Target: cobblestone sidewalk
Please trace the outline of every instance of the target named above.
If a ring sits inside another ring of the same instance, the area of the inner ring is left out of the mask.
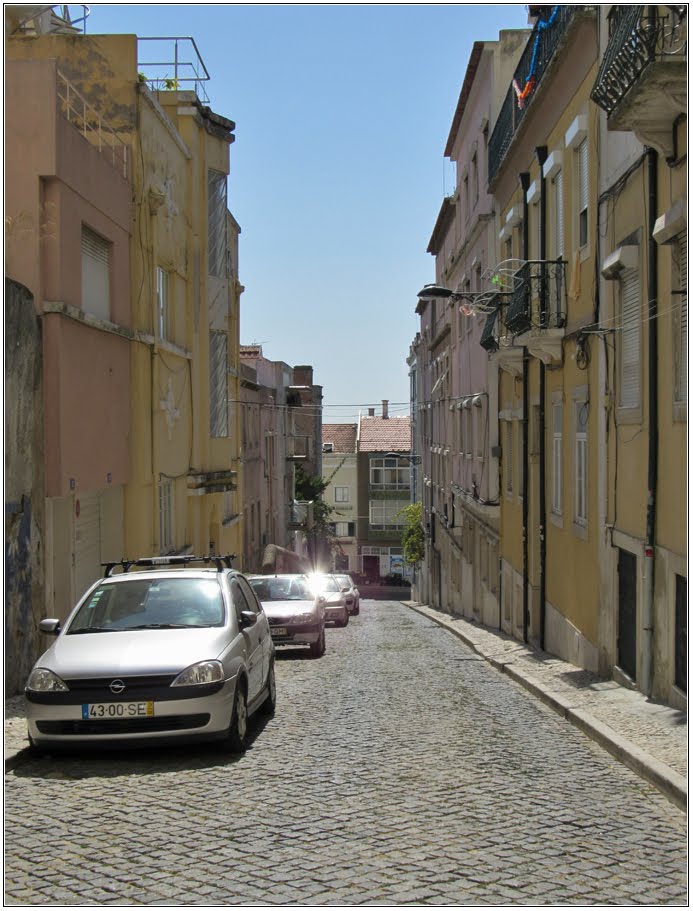
[[[624,687],[614,681],[603,680],[591,673],[514,639],[503,633],[415,602],[402,602],[447,629],[498,669],[513,679],[590,736],[617,758],[655,786],[683,810],[687,807],[688,738],[686,713],[649,699],[641,693]]]

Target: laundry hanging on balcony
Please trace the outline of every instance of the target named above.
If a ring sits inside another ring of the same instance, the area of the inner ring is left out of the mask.
[[[529,71],[523,88],[521,89],[516,78],[513,81],[513,85],[517,98],[518,108],[522,110],[527,100],[533,91],[537,82],[536,71],[537,57],[543,31],[552,26],[558,14],[559,6],[554,6],[550,16],[547,20],[541,20],[537,23],[534,46]]]

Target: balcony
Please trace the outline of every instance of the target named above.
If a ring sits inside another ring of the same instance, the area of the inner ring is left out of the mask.
[[[289,513],[287,526],[289,530],[296,531],[306,531],[312,529],[314,522],[314,512],[313,501],[304,501],[292,500],[289,506]]]
[[[548,364],[560,363],[562,355],[562,345],[567,319],[567,291],[565,277],[566,261],[562,260],[548,261],[528,261],[515,273],[513,290],[510,296],[505,318],[506,329],[512,336],[522,336],[516,343],[527,346],[531,354]]]
[[[310,435],[295,435],[287,438],[286,460],[290,461],[307,461],[310,457]]]
[[[490,308],[482,332],[480,339],[480,345],[490,354],[498,350],[502,319],[502,308],[508,305],[510,295],[503,292],[498,292],[492,296],[487,305]]]
[[[673,153],[672,120],[687,111],[687,7],[614,6],[609,17],[609,39],[591,96],[592,100],[606,112],[608,130],[632,130],[644,144],[654,147],[667,157]]]
[[[527,43],[500,111],[489,142],[488,181],[492,184],[512,143],[514,137],[528,109],[536,96],[539,84],[551,64],[557,49],[563,44],[566,33],[576,13],[584,8],[574,6],[546,7],[546,15],[538,20]]]

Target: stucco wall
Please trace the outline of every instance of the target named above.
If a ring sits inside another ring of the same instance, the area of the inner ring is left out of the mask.
[[[38,622],[43,612],[44,590],[43,574],[44,496],[42,459],[43,449],[42,352],[40,323],[34,311],[33,298],[25,287],[6,279],[5,286],[5,615],[5,680],[6,696],[20,691],[40,648]]]

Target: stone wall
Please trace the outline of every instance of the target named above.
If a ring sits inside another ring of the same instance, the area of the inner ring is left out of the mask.
[[[42,325],[35,311],[33,297],[26,287],[6,278],[5,286],[5,696],[21,692],[27,675],[38,655],[41,643],[37,624],[43,615],[44,597],[44,561],[43,548],[45,513],[43,470]]]

